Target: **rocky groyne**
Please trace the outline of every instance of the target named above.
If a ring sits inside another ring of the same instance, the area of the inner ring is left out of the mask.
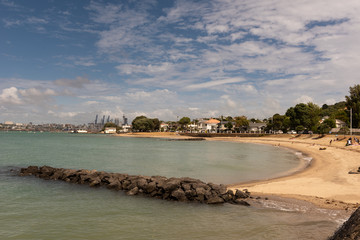
[[[117,173],[112,173],[101,171],[80,169],[80,170],[73,169],[55,168],[48,166],[31,166],[20,169],[20,176],[36,176],[43,179],[50,180],[60,180],[72,183],[81,184],[86,184],[92,187],[98,187],[103,186],[111,189],[124,191],[129,195],[142,195],[160,199],[184,202],[196,202],[210,204],[230,203],[248,206],[250,205],[244,200],[249,197],[250,193],[238,190],[235,192],[228,190],[225,185],[209,183],[205,183],[197,179],[189,178],[168,178],[161,176],[150,176],[132,175]]]

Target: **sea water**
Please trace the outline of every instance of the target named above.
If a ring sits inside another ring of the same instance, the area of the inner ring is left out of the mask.
[[[47,181],[33,177],[18,177],[10,170],[31,165],[46,165],[63,168],[90,169],[151,176],[156,175],[171,177],[192,177],[208,182],[227,184],[253,180],[271,178],[298,166],[299,158],[295,153],[288,150],[271,146],[239,143],[204,141],[169,141],[165,139],[127,138],[100,135],[51,133],[0,132],[0,239],[160,239],[303,239],[326,239],[339,225],[338,219],[329,213],[310,213],[303,209],[291,208],[284,208],[275,203],[269,207],[247,207],[228,204],[220,205],[205,205],[193,203],[183,203],[166,201],[138,196],[128,196],[124,193],[103,188],[91,188],[87,186],[57,181]]]

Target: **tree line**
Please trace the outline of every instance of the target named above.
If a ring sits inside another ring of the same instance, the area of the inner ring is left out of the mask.
[[[299,132],[309,131],[322,134],[328,133],[331,129],[336,127],[336,119],[343,121],[346,125],[341,131],[347,132],[350,125],[350,115],[352,115],[352,128],[360,128],[360,85],[355,85],[349,88],[349,95],[345,96],[345,100],[331,105],[324,104],[320,107],[312,102],[306,103],[300,103],[288,109],[284,115],[276,114],[269,118],[261,120],[253,118],[249,119],[245,116],[240,116],[234,117],[228,116],[226,117],[222,116],[216,119],[225,123],[225,127],[229,130],[234,131],[241,131],[247,128],[251,122],[254,123],[266,123],[266,131],[281,131],[285,132],[292,130]],[[152,119],[144,116],[138,116],[133,120],[132,125],[133,130],[138,131],[161,131],[160,126],[160,121],[156,118]],[[197,124],[199,120],[195,119],[193,121],[188,117],[183,117],[178,121],[168,122],[171,130],[189,130],[188,127],[191,124]]]

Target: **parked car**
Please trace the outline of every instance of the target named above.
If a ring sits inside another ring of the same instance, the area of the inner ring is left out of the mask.
[[[295,130],[291,130],[286,133],[290,134],[297,134],[297,132]]]

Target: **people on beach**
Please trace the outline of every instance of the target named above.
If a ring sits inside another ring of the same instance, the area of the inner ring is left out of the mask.
[[[347,141],[346,146],[351,146],[352,144],[352,138],[350,137]]]

